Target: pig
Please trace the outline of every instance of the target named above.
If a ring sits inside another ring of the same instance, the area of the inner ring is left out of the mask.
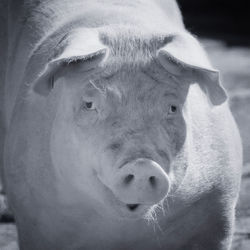
[[[220,82],[219,72],[212,67],[203,48],[195,37],[186,30],[176,1],[146,0],[52,0],[48,1],[12,0],[9,4],[8,60],[6,68],[4,105],[5,123],[7,127],[4,155],[4,176],[8,199],[16,220],[21,250],[61,250],[108,249],[145,250],[149,249],[188,250],[225,250],[230,248],[233,233],[235,208],[239,190],[242,159],[241,141],[237,127],[229,109],[226,93]]]

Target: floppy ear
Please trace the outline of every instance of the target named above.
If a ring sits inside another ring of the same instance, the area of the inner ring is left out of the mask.
[[[67,66],[73,63],[81,63],[81,67],[82,71],[90,72],[91,70],[96,68],[100,66],[103,61],[105,56],[107,53],[107,48],[100,42],[97,31],[88,29],[77,29],[62,39],[60,43],[56,47],[53,54],[47,61],[43,67],[40,71],[35,77],[32,81],[34,91],[42,95],[48,95],[50,91],[53,86],[53,82],[54,76],[59,70],[63,69],[63,66]]]
[[[164,68],[169,72],[174,75],[182,77],[186,81],[190,83],[198,83],[203,91],[205,92],[210,102],[214,105],[219,105],[226,101],[227,97],[225,91],[220,83],[219,71],[213,69],[210,64],[204,51],[197,40],[194,37],[187,33],[188,34],[178,34],[173,37],[164,47],[158,50],[157,57]]]

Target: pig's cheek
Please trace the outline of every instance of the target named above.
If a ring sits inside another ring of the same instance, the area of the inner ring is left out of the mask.
[[[174,157],[179,153],[183,146],[185,141],[185,132],[183,131],[174,130],[171,136],[171,152],[173,157]]]
[[[186,126],[184,120],[180,117],[176,119],[168,122],[168,127],[169,143],[171,151],[172,156],[176,156],[183,146],[186,138]]]
[[[73,186],[77,190],[81,192],[82,190],[89,189],[85,187],[91,187],[91,183],[93,182],[93,178],[95,178],[95,173],[94,169],[96,164],[96,160],[89,144],[87,143],[82,143],[82,141],[78,141],[74,146],[74,150],[68,153],[67,156],[68,159],[67,164],[64,165],[61,173],[64,180],[67,180],[68,184]],[[90,192],[90,190],[87,191]]]
[[[94,125],[98,122],[98,116],[97,111],[94,110],[90,111],[79,110],[75,113],[74,120],[75,122],[78,127],[84,129],[92,129]]]
[[[81,160],[85,166],[87,164],[94,175],[99,175],[106,171],[112,164],[110,155],[108,155],[105,149],[105,141],[107,141],[107,138],[103,137],[101,133],[100,132],[102,128],[99,126],[92,126],[92,128],[85,128],[81,126],[80,128],[78,125],[77,130],[77,136],[76,136],[79,141],[79,153]]]
[[[174,134],[176,139],[175,138],[176,143],[175,144],[175,148],[176,154],[178,154],[182,148],[186,140],[186,136],[187,132],[186,129],[186,125],[184,121],[180,121],[181,126],[176,129]]]
[[[105,145],[104,145],[100,143],[105,141],[105,140],[101,138],[100,139],[98,151],[98,155],[97,153],[96,156],[97,164],[95,164],[95,170],[98,177],[99,178],[101,179],[106,178],[106,179],[110,177],[114,171],[115,159],[113,158],[115,158],[112,152],[108,151]]]
[[[164,137],[162,136],[164,138],[166,138],[164,142],[165,146],[166,146],[166,150],[170,153],[171,158],[175,155],[176,141],[176,128],[174,123],[173,120],[165,119],[162,124],[164,129]]]

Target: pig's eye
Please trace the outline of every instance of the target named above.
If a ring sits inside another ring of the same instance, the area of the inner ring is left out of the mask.
[[[82,107],[80,107],[84,110],[88,110],[86,111],[90,110],[88,111],[95,110],[96,110],[96,108],[93,102],[85,102],[85,100],[82,104]]]
[[[173,114],[177,113],[178,109],[179,108],[175,105],[170,105],[169,108],[168,112],[169,114]]]

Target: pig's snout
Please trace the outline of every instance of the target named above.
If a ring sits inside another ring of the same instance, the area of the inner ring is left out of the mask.
[[[160,165],[153,161],[148,159],[138,159],[124,165],[119,169],[115,179],[114,180],[114,184],[112,190],[118,199],[127,204],[148,204],[150,205],[155,204],[162,200],[167,194],[169,189],[169,178]]]

